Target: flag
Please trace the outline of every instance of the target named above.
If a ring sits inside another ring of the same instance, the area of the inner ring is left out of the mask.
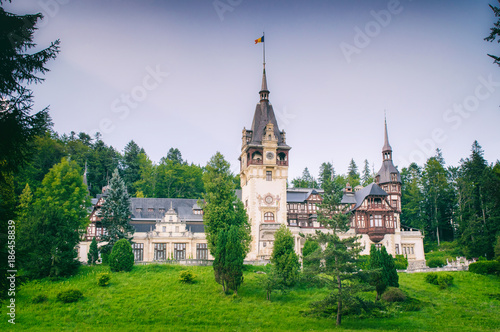
[[[264,42],[264,36],[261,37],[255,40],[255,44],[262,42]]]

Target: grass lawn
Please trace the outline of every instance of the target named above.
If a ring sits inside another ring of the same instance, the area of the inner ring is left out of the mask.
[[[251,267],[245,273],[245,280],[237,296],[225,295],[214,280],[212,267],[185,267],[173,265],[135,266],[131,273],[113,273],[109,287],[99,287],[96,280],[99,273],[110,270],[106,266],[91,267],[82,266],[77,276],[61,281],[53,282],[46,280],[30,282],[20,288],[16,298],[16,323],[14,327],[7,322],[6,303],[2,304],[0,330],[79,331],[91,330],[114,331],[144,330],[153,331],[203,331],[207,330],[242,331],[313,331],[336,330],[334,319],[303,317],[299,311],[307,309],[310,302],[322,298],[327,294],[327,290],[304,287],[296,289],[284,295],[275,294],[272,302],[265,301],[265,293],[258,284],[263,275],[255,273],[258,267]],[[397,330],[434,331],[500,331],[500,278],[476,275],[468,272],[454,272],[454,285],[442,291],[437,286],[425,283],[423,274],[400,274],[400,288],[411,297],[420,300],[423,305],[421,311],[395,312],[384,318],[370,318],[364,319],[344,317],[341,331]],[[64,304],[55,300],[57,293],[68,288],[77,288],[83,292],[84,298],[75,303]],[[178,282],[179,272],[184,269],[192,270],[197,276],[195,284],[185,284]],[[37,304],[31,303],[31,299],[38,294],[47,295],[48,301]]]

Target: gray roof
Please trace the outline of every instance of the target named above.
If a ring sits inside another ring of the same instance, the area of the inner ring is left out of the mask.
[[[134,219],[143,219],[154,220],[161,219],[170,208],[172,206],[181,221],[203,221],[203,214],[194,214],[193,209],[198,200],[196,199],[182,199],[178,198],[174,199],[170,198],[130,198],[130,205],[132,217]],[[149,211],[149,209],[153,209],[153,211]],[[159,209],[163,209],[162,213]]]
[[[356,203],[355,207],[351,211],[356,209],[360,206],[367,196],[389,196],[386,192],[375,183],[372,183],[352,194],[355,195],[348,195],[352,193],[344,193],[341,203],[349,204]],[[351,197],[354,197],[354,202]],[[347,196],[352,196],[350,197],[345,197]]]
[[[382,164],[381,168],[377,174],[378,175],[380,176],[378,183],[381,184],[391,182],[391,173],[396,173],[397,175],[397,182],[401,183],[401,177],[399,172],[393,164],[392,160],[384,160]]]
[[[265,128],[270,121],[274,127],[274,134],[278,141],[278,146],[288,146],[283,142],[283,138],[281,133],[271,104],[266,100],[264,100],[256,105],[254,116],[251,128],[252,134],[252,139],[250,142],[251,145],[262,145],[262,138],[265,132]]]
[[[287,190],[287,203],[298,203],[305,202],[308,197],[312,194],[316,194],[323,193],[323,190],[311,188],[290,188],[288,189]]]
[[[387,151],[391,151],[392,153],[392,149],[389,143],[388,137],[387,124],[386,120],[384,119],[385,124],[384,141],[384,145],[382,150],[383,152]]]
[[[344,192],[344,194],[341,201],[341,204],[356,204],[355,192]]]

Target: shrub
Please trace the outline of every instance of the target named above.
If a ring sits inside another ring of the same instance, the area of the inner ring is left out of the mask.
[[[435,258],[431,258],[426,261],[428,267],[432,268],[437,267],[442,267],[447,264],[444,258],[436,257]]]
[[[441,289],[445,289],[453,283],[453,276],[449,274],[439,274],[437,279],[437,283]]]
[[[76,289],[69,289],[65,291],[61,291],[61,292],[57,294],[57,300],[62,302],[65,303],[77,302],[79,299],[83,297],[83,296],[82,292]]]
[[[36,296],[32,299],[32,303],[36,304],[41,303],[47,301],[47,296],[42,294],[40,294]]]
[[[180,281],[184,283],[193,283],[196,276],[190,271],[188,270],[181,270],[179,274],[179,281]]]
[[[111,280],[111,275],[108,273],[102,273],[98,275],[98,285],[102,287],[104,287],[108,285],[109,283],[110,278]]]
[[[404,302],[406,299],[406,295],[403,291],[398,288],[394,287],[389,287],[387,291],[382,294],[382,298],[384,301],[391,302]]]
[[[425,281],[431,284],[437,285],[442,289],[444,289],[451,285],[454,279],[452,275],[445,273],[439,273],[441,274],[435,273],[427,273],[425,277]]]
[[[437,285],[437,280],[438,274],[436,273],[429,273],[425,275],[425,281],[428,283]]]
[[[134,257],[131,245],[126,239],[120,239],[115,243],[109,256],[109,263],[111,271],[116,272],[124,271],[128,272],[132,270],[134,263]]]
[[[408,262],[407,258],[403,255],[396,255],[395,261],[394,262],[397,270],[406,270],[408,266]]]
[[[499,275],[500,277],[500,262],[498,261],[478,261],[478,262],[470,264],[469,267],[469,272],[486,275],[488,274]]]

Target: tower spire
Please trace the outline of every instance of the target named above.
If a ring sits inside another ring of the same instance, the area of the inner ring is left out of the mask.
[[[388,159],[390,158],[386,158],[386,153],[392,154],[392,149],[389,143],[387,127],[387,123],[385,113],[384,115],[384,122],[385,126],[384,131],[384,145],[382,149],[382,151],[384,155],[384,160]]]
[[[267,87],[267,80],[266,76],[265,63],[263,65],[263,73],[261,90],[259,93],[261,102],[262,101],[268,101],[270,91],[269,93],[269,91]]]

